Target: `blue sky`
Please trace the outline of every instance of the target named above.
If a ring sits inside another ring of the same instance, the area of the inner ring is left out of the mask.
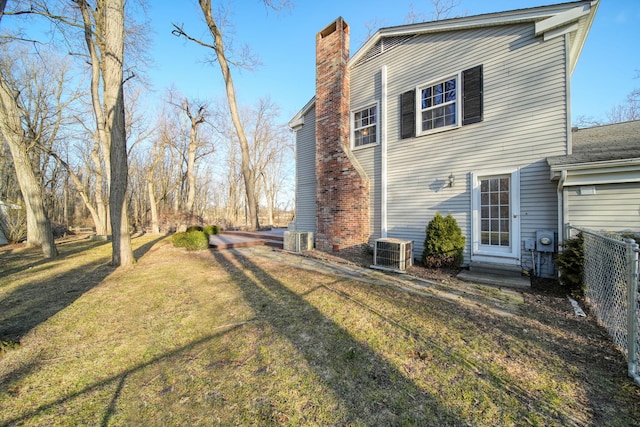
[[[254,71],[234,70],[236,89],[240,103],[244,105],[254,104],[260,97],[268,96],[281,106],[283,121],[287,121],[314,95],[315,75],[315,34],[341,15],[351,27],[351,53],[355,53],[366,39],[367,23],[376,21],[380,27],[405,24],[405,17],[410,8],[430,16],[432,9],[430,0],[369,0],[365,2],[346,0],[294,1],[294,8],[279,12],[267,11],[260,0],[231,0],[226,3],[229,7],[229,19],[233,24],[234,43],[238,46],[247,45],[259,56],[262,65]],[[604,119],[613,106],[622,103],[633,89],[640,87],[640,56],[637,45],[640,38],[640,0],[601,0],[595,20],[572,79],[572,104],[573,120],[580,116]],[[179,9],[176,2],[150,1],[150,14],[153,45],[149,53],[155,64],[149,75],[159,97],[166,88],[173,86],[188,97],[207,99],[221,99],[225,96],[222,78],[217,64],[206,63],[208,50],[171,35],[172,23],[183,25],[185,30],[193,36],[207,38],[207,32],[196,0],[182,1]],[[472,15],[560,3],[552,0],[461,0],[456,14]]]

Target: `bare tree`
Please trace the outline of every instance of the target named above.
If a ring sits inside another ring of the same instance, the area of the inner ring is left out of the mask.
[[[196,160],[196,156],[198,149],[202,144],[199,140],[198,127],[205,122],[206,116],[206,105],[194,102],[184,99],[182,103],[182,109],[189,121],[189,136],[187,162],[187,199],[185,209],[189,214],[193,214],[193,208],[195,200],[196,190],[196,176],[195,172]]]
[[[50,220],[45,209],[42,184],[34,169],[33,160],[29,154],[37,144],[43,144],[45,137],[42,132],[42,128],[37,125],[38,120],[29,115],[30,112],[21,96],[19,81],[23,79],[32,82],[42,90],[42,75],[30,74],[19,77],[12,74],[16,72],[12,64],[8,63],[11,57],[5,53],[0,69],[0,130],[9,147],[13,160],[15,171],[27,212],[27,245],[42,247],[44,258],[52,258],[57,256]],[[41,111],[44,116],[48,115]]]
[[[609,123],[616,123],[636,120],[640,120],[640,89],[634,89],[627,97],[626,102],[613,107],[607,115]],[[640,72],[638,72],[638,77],[640,77]]]
[[[154,174],[157,166],[161,159],[159,144],[154,142],[151,162],[146,171],[147,188],[150,212],[151,214],[151,225],[153,234],[160,234],[159,222],[158,206],[155,194]]]
[[[610,111],[606,114],[606,119],[582,115],[573,120],[573,126],[584,128],[587,127],[598,126],[615,123],[619,123],[629,121],[640,120],[640,89],[634,89],[627,95],[627,99],[623,103],[613,106]],[[636,70],[636,78],[640,78],[640,70]]]
[[[110,214],[112,233],[112,264],[116,266],[129,265],[135,261],[132,249],[128,223],[126,198],[128,175],[128,161],[127,156],[123,78],[124,48],[124,0],[99,0],[104,10],[104,49],[103,62],[104,102],[106,114],[106,128],[110,142]]]
[[[211,0],[199,0],[199,4],[212,39],[213,43],[206,43],[190,36],[184,31],[182,27],[174,24],[174,35],[182,36],[214,51],[225,83],[228,106],[240,147],[241,159],[241,168],[245,187],[248,211],[251,224],[250,228],[256,229],[260,227],[258,215],[258,201],[256,197],[256,178],[251,169],[251,156],[247,137],[238,108],[233,80],[230,67],[233,62],[229,61],[228,54],[223,36],[222,30],[213,14]],[[266,6],[277,10],[289,4],[285,1],[262,0]]]
[[[277,122],[279,114],[279,107],[268,98],[264,98],[259,100],[249,116],[251,121],[250,139],[252,156],[252,166],[251,171],[255,176],[261,191],[256,195],[256,199],[261,199],[260,194],[264,195],[264,199],[267,210],[267,221],[269,225],[274,225],[274,213],[277,198],[283,179],[283,164],[287,151],[292,147],[287,128]]]
[[[126,198],[128,174],[124,96],[124,40],[125,36],[124,15],[124,0],[96,0],[93,6],[86,0],[71,0],[81,15],[81,26],[84,32],[84,42],[88,53],[91,70],[90,90],[95,121],[95,138],[101,153],[101,160],[93,160],[97,164],[104,164],[108,184],[109,204],[109,214],[112,236],[112,264],[116,266],[127,265],[134,262],[130,239],[127,214]],[[45,4],[41,8],[51,17]],[[63,17],[57,16],[56,20],[69,21]]]
[[[170,94],[172,99],[168,102],[178,109],[187,118],[186,140],[183,155],[186,165],[185,179],[186,187],[186,199],[184,207],[184,212],[187,216],[193,214],[196,192],[196,162],[215,151],[213,145],[198,132],[202,125],[206,123],[209,106],[207,102],[195,100],[191,100],[185,97],[179,96],[179,101],[173,101],[174,94]]]
[[[421,22],[442,20],[462,15],[455,15],[454,12],[460,5],[460,0],[430,0],[432,11],[430,15],[417,9],[414,3],[409,4],[409,10],[405,17],[405,23],[410,24]]]

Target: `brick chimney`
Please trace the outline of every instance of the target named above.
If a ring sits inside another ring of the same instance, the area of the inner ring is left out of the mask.
[[[317,219],[316,248],[326,252],[351,251],[360,251],[369,238],[369,181],[350,149],[350,83],[347,63],[349,59],[349,28],[343,18],[339,18],[316,35],[316,170],[317,188],[316,195]]]

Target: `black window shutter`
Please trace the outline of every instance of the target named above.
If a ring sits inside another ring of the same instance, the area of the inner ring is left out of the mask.
[[[401,95],[401,137],[402,139],[415,137],[415,89],[406,92]]]
[[[480,65],[466,70],[462,72],[463,104],[462,125],[466,125],[479,122],[483,120],[483,70],[482,65]]]

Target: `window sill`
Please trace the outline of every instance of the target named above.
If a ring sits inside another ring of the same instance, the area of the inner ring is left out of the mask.
[[[440,133],[452,130],[458,129],[462,126],[460,125],[456,125],[452,126],[442,127],[435,129],[433,129],[428,131],[424,131],[420,133],[417,134],[416,137],[421,137]]]
[[[364,149],[376,147],[380,145],[379,143],[371,143],[369,144],[363,145],[356,147],[352,146],[351,149],[351,151],[355,152],[356,151],[364,150]]]

